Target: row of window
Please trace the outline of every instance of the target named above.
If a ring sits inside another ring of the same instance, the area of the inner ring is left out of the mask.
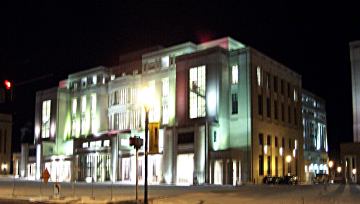
[[[261,146],[265,145],[270,146],[272,145],[272,137],[271,135],[267,135],[266,140],[266,144],[264,144],[264,139],[265,141],[264,135],[263,133],[259,133],[259,145]],[[297,149],[297,141],[295,138],[294,140],[290,138],[288,140],[288,148],[291,149]],[[278,137],[276,135],[274,138],[274,145],[275,147],[279,147],[278,141]],[[281,147],[284,148],[285,148],[285,139],[283,136],[281,139]]]
[[[274,110],[274,119],[278,120],[280,115],[281,117],[282,122],[285,122],[285,104],[283,103],[280,104],[280,114],[279,113],[279,105],[277,100],[274,100],[273,104]],[[298,124],[298,115],[296,107],[295,106],[292,110],[291,105],[288,105],[287,108],[287,121],[290,125],[292,122],[292,115],[293,117],[295,126],[296,125]],[[258,96],[258,114],[262,116],[264,114],[263,107],[263,97],[260,93]],[[271,106],[272,108],[270,97],[266,97],[266,104],[265,102],[266,108],[266,116],[269,118],[271,118]]]
[[[110,145],[110,140],[96,140],[98,141],[83,142],[82,144],[82,148],[94,148],[105,147],[109,147]]]
[[[298,92],[296,88],[293,88],[293,91],[291,91],[291,86],[290,82],[286,82],[282,79],[279,80],[277,76],[273,76],[273,78],[270,74],[270,72],[263,71],[261,67],[259,65],[256,70],[257,83],[260,88],[261,85],[262,87],[265,81],[265,88],[269,90],[271,90],[271,86],[273,89],[272,90],[276,93],[278,93],[279,89],[278,86],[280,80],[280,93],[283,95],[285,95],[285,85],[287,85],[287,97],[290,98],[291,96],[291,92],[293,92],[293,100],[296,101],[298,100]],[[273,79],[273,83],[272,84],[271,82],[271,78]]]
[[[84,89],[90,86],[92,86],[96,85],[100,82],[105,85],[106,79],[104,75],[92,75],[94,76],[85,77],[81,78],[80,83],[81,89]],[[79,82],[77,81],[75,81],[70,84],[70,89],[73,89],[71,90],[76,91],[79,87]]]
[[[259,155],[259,176],[263,176],[264,174],[264,155]],[[267,175],[272,175],[272,169],[271,160],[271,156],[267,156]],[[275,176],[277,176],[279,175],[278,158],[279,157],[275,156]],[[284,172],[285,165],[283,161],[283,170]]]

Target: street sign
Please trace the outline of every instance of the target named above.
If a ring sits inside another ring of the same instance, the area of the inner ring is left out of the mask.
[[[47,169],[47,168],[43,171],[42,176],[42,177],[45,183],[48,183],[48,181],[50,177],[50,175]]]
[[[149,153],[151,154],[155,154],[159,153],[159,133],[160,123],[158,122],[152,122],[150,123],[149,124]]]

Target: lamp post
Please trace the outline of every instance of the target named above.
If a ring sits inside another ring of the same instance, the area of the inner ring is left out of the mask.
[[[149,115],[149,106],[145,105],[145,172],[144,195],[144,204],[148,204],[148,179],[147,181],[148,173],[148,133]]]
[[[291,167],[290,163],[292,159],[290,155],[287,155],[286,157],[286,161],[288,164],[288,174],[292,173],[291,172]]]
[[[332,183],[333,177],[333,173],[332,168],[334,165],[334,163],[331,159],[328,163],[329,169],[330,179],[330,183]]]

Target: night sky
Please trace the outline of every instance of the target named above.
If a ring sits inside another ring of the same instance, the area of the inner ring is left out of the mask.
[[[100,1],[66,4],[62,1],[45,1],[41,3],[30,1],[9,1],[12,3],[2,3],[0,10],[0,79],[12,79],[15,83],[15,104],[14,144],[15,151],[19,151],[20,128],[27,125],[33,130],[35,91],[56,86],[59,80],[67,78],[67,74],[101,65],[109,66],[116,64],[119,55],[158,44],[168,46],[188,41],[199,43],[203,41],[228,36],[256,49],[301,74],[304,88],[324,98],[327,104],[328,134],[331,155],[337,153],[339,143],[352,141],[352,124],[351,73],[349,53],[349,41],[360,40],[360,15],[356,5],[346,4],[342,1],[332,4],[308,3],[296,4],[287,1],[281,2],[262,3],[214,1],[191,3],[183,1],[157,1],[150,3],[141,3],[133,1],[120,1],[116,4],[106,4]],[[26,137],[30,137],[30,132]]]

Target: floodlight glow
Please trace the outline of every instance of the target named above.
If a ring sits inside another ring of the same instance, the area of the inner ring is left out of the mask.
[[[354,174],[355,176],[356,172],[356,169],[354,169],[356,168],[352,169],[352,174]]]

